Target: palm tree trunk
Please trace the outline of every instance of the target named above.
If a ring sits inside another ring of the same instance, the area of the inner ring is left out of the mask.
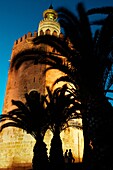
[[[62,146],[62,142],[60,136],[60,132],[57,128],[57,130],[55,130],[55,132],[51,141],[50,156],[50,160],[51,168],[54,169],[59,169],[59,168],[63,170],[64,168],[64,160]]]
[[[83,110],[85,111],[82,111],[82,119],[83,129],[84,143],[83,159],[83,162],[84,168],[88,168],[86,167],[90,164],[88,163],[92,160],[89,159],[91,155],[90,154],[90,147],[89,149],[90,138],[88,128],[88,120],[87,111]]]
[[[87,89],[82,87],[81,89],[83,90],[79,93],[82,94],[81,97],[81,102],[83,106],[82,111],[81,109],[82,119],[83,130],[84,144],[83,159],[84,168],[88,166],[86,165],[89,164],[89,156],[90,158],[89,153],[90,155],[89,148],[90,139],[89,126],[89,121],[90,119],[88,109],[88,103],[90,102],[89,100],[90,96],[89,98],[90,95],[88,91],[89,90],[85,90]]]
[[[47,170],[49,165],[48,157],[47,154],[47,150],[46,145],[43,141],[43,139],[40,134],[37,139],[33,150],[34,154],[33,158],[32,163],[33,170]]]

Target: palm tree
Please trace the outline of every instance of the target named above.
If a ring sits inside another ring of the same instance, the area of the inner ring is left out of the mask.
[[[113,153],[113,148],[109,142],[111,140],[107,140],[105,132],[110,135],[110,129],[113,129],[112,124],[113,117],[112,114],[112,109],[113,109],[106,96],[106,92],[108,91],[111,86],[113,81],[112,63],[112,55],[113,43],[112,39],[113,35],[113,27],[112,23],[113,19],[113,7],[108,7],[99,9],[95,9],[94,12],[89,11],[85,11],[84,6],[81,2],[77,6],[78,14],[79,16],[77,17],[68,10],[64,8],[59,8],[58,10],[60,19],[59,20],[60,24],[64,29],[64,33],[66,38],[62,39],[55,37],[47,35],[38,37],[34,39],[34,44],[38,44],[42,43],[47,44],[55,48],[59,52],[61,56],[65,57],[66,62],[62,62],[62,59],[55,53],[49,53],[43,52],[44,56],[40,57],[40,51],[38,54],[39,60],[37,61],[45,64],[49,64],[50,66],[46,71],[50,69],[58,69],[66,74],[66,75],[55,81],[56,84],[59,81],[67,81],[73,83],[75,87],[79,90],[81,102],[84,106],[82,113],[83,126],[84,142],[84,154],[83,161],[88,162],[87,158],[89,141],[92,140],[93,144],[95,159],[95,164],[100,162],[100,167],[104,161],[104,164],[111,164],[110,159],[111,149]],[[106,8],[106,14],[108,14],[103,21],[96,22],[90,23],[88,16],[94,13],[104,13]],[[91,27],[92,24],[101,24],[100,29],[95,32],[93,37]],[[67,42],[66,39],[68,36],[69,40]]]
[[[60,136],[61,131],[68,127],[69,126],[68,123],[69,120],[75,118],[81,118],[81,114],[76,112],[78,111],[76,110],[80,110],[81,106],[81,105],[78,101],[78,100],[77,92],[75,97],[75,92],[73,95],[73,90],[69,88],[65,83],[62,87],[59,87],[54,90],[50,90],[50,89],[51,88],[47,87],[48,97],[46,103],[47,101],[47,107],[48,113],[50,116],[50,122],[49,127],[53,134],[53,137],[51,141],[50,156],[50,162],[52,166],[52,168],[58,168],[62,166],[62,170],[64,167],[64,160],[62,146],[62,142]]]
[[[80,80],[79,82],[80,92],[82,95],[81,102],[85,104],[86,109],[85,112],[83,110],[83,127],[85,127],[84,132],[84,138],[88,131],[89,140],[92,139],[94,147],[95,163],[100,164],[101,168],[104,161],[104,165],[108,167],[111,163],[110,158],[112,147],[108,139],[110,135],[110,129],[113,129],[112,124],[113,117],[112,114],[112,110],[113,110],[111,105],[108,101],[106,97],[106,93],[111,86],[113,81],[112,66],[113,62],[112,58],[113,40],[112,42],[113,32],[113,28],[112,24],[113,18],[113,7],[109,7],[98,9],[88,11],[86,14],[82,4],[78,4],[79,20],[78,25],[76,19],[73,25],[76,24],[74,28],[71,23],[71,29],[78,29],[78,34],[74,31],[66,32],[67,34],[71,32],[72,35],[69,34],[69,37],[75,49],[79,51],[80,55],[79,62],[77,62],[78,66],[78,73],[80,73]],[[96,11],[102,13],[110,14],[103,20],[104,22],[100,21],[101,26],[100,30],[96,31],[93,38],[90,25],[87,15],[92,14],[91,11],[92,11],[95,15]],[[68,21],[70,21],[68,16],[66,15],[65,20],[67,16]],[[83,152],[87,155],[87,150]],[[87,149],[87,140],[85,143]],[[62,21],[63,24],[68,23]],[[85,160],[85,155],[84,158]],[[85,132],[86,129],[86,133]]]
[[[45,103],[45,98],[46,96],[41,95],[41,94],[34,90],[33,90],[28,94],[27,92],[25,95],[26,103],[24,104],[23,102],[19,101],[12,100],[12,104],[18,107],[10,111],[6,114],[0,115],[0,120],[2,124],[1,123],[0,131],[7,127],[12,126],[25,130],[27,133],[32,135],[36,141],[33,151],[34,151],[34,155],[32,160],[33,166],[33,170],[40,169],[40,170],[45,169],[47,168],[48,164],[48,160],[46,144],[43,142],[43,138],[45,133],[48,128],[48,120],[49,120],[47,115]]]

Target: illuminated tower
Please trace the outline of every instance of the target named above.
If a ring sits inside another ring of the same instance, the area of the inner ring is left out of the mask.
[[[49,9],[45,10],[43,14],[43,20],[39,24],[38,30],[32,34],[33,33],[29,32],[25,35],[14,42],[14,44],[10,61],[10,66],[8,74],[8,79],[6,88],[6,92],[4,101],[3,114],[6,114],[8,111],[14,109],[11,103],[11,99],[25,101],[24,94],[29,92],[30,90],[35,89],[39,91],[40,93],[44,94],[46,93],[45,86],[51,86],[56,79],[63,74],[59,71],[48,71],[44,76],[43,72],[46,66],[39,64],[35,64],[35,55],[36,55],[35,51],[40,48],[46,51],[51,52],[58,52],[50,46],[44,44],[36,45],[33,44],[32,41],[34,38],[40,35],[50,34],[62,38],[62,34],[60,31],[60,26],[57,21],[58,15],[56,11],[50,5]],[[27,134],[20,129],[9,127],[4,129],[0,135],[0,168],[13,169],[20,168],[20,170],[25,169],[30,169],[33,155],[33,148],[36,141],[28,134]],[[69,149],[71,148],[73,152],[74,156],[77,161],[82,159],[82,153],[80,149],[78,153],[78,146],[83,148],[83,139],[82,132],[77,131],[77,129],[69,128],[64,131],[61,134],[62,141],[63,145],[63,150]],[[48,130],[46,134],[44,139],[47,145],[49,151],[50,142],[52,137],[52,133]],[[61,86],[61,83],[58,83],[57,86]],[[78,133],[79,135],[79,144],[78,141]],[[79,159],[78,157],[79,154]]]

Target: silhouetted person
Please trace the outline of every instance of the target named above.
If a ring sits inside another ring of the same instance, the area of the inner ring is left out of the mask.
[[[68,150],[67,148],[64,155],[64,159],[65,163],[68,163]]]
[[[72,154],[71,148],[70,150],[69,148],[68,157],[68,163],[74,163],[75,160]]]

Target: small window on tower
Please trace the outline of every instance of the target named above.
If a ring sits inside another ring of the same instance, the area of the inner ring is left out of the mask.
[[[50,35],[50,30],[48,28],[46,31],[46,34]]]
[[[35,81],[35,76],[33,81],[34,83]]]
[[[44,35],[44,33],[42,29],[40,32],[40,35]]]
[[[53,33],[54,36],[57,36],[57,32],[55,30]]]

